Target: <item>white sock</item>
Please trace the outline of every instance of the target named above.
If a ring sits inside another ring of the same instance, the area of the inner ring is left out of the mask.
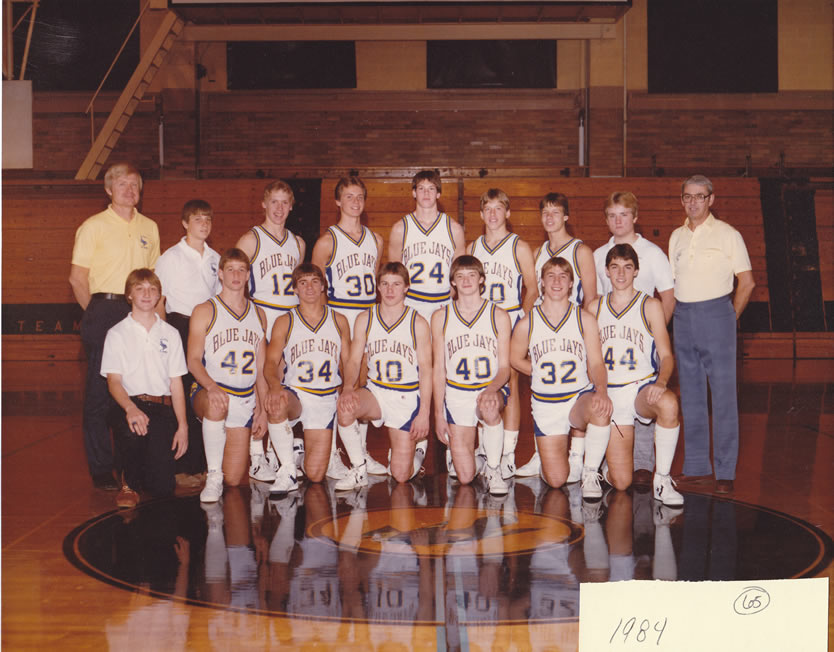
[[[333,426],[331,444],[331,458],[337,454],[337,433],[339,429],[338,426],[338,420],[334,418]]]
[[[679,435],[680,426],[668,428],[656,425],[655,430],[656,472],[662,475],[668,475],[671,469]]]
[[[202,424],[202,430],[207,466],[207,470],[210,472],[214,471],[221,472],[226,438],[225,425],[224,421],[212,421],[204,418]]]
[[[360,422],[359,425],[359,432],[361,445],[361,449],[364,457],[368,457],[367,444],[367,436],[369,424],[366,422]]]
[[[251,456],[260,455],[264,455],[263,440],[257,440],[250,436],[249,452]]]
[[[585,451],[585,437],[580,437],[572,436],[570,443],[570,452],[580,454],[578,455],[583,456]]]
[[[482,441],[487,461],[487,465],[493,468],[497,467],[500,463],[503,449],[504,435],[503,424],[500,420],[497,425],[492,425],[484,424]]]
[[[292,477],[296,474],[293,446],[293,438],[292,431],[287,420],[277,423],[268,423],[269,440],[275,452],[282,467],[286,466]]]
[[[516,448],[517,443],[519,434],[519,430],[508,430],[504,429],[503,450],[503,454],[514,453]]]
[[[610,432],[610,424],[607,426],[597,426],[589,423],[586,428],[584,465],[593,469],[598,470],[605,454],[607,448]]]
[[[362,440],[361,426],[357,421],[353,421],[350,425],[340,427],[340,437],[347,453],[352,466],[357,467],[365,462],[364,446]]]

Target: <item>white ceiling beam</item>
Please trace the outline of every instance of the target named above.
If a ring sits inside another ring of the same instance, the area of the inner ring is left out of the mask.
[[[563,40],[610,39],[615,38],[615,25],[611,23],[554,24],[501,22],[503,23],[433,23],[409,25],[397,24],[375,25],[256,25],[202,25],[186,24],[179,40],[200,42],[259,41],[415,41],[438,40],[527,40],[548,39]]]

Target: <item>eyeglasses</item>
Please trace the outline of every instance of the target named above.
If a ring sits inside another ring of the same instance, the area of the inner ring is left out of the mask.
[[[682,194],[682,200],[684,203],[695,202],[699,204],[704,202],[707,198],[711,196],[711,193],[707,194]]]

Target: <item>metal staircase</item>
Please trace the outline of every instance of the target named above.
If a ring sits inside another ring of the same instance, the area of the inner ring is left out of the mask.
[[[168,11],[144,53],[137,67],[117,101],[76,175],[77,180],[96,179],[102,167],[117,143],[129,120],[183,28],[185,22],[172,11]]]

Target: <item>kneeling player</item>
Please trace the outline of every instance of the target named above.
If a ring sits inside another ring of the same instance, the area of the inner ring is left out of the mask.
[[[407,268],[400,262],[388,262],[380,271],[377,282],[381,303],[359,315],[356,321],[350,355],[346,368],[345,388],[339,402],[339,429],[344,441],[348,429],[357,430],[357,434],[349,439],[358,437],[358,419],[369,419],[377,427],[384,425],[388,428],[391,447],[391,473],[398,482],[406,482],[418,473],[423,455],[415,456],[415,444],[428,436],[431,395],[431,348],[428,322],[412,308],[406,307],[404,301],[410,283]],[[336,484],[336,489],[347,489],[367,484],[367,476],[358,473],[350,474]],[[360,373],[363,356],[367,356],[368,384],[365,388],[355,389]]]
[[[260,398],[266,393],[263,378],[263,350],[265,317],[261,309],[244,296],[250,269],[249,258],[242,250],[234,248],[226,251],[220,259],[218,269],[221,291],[217,296],[195,307],[190,320],[187,361],[189,370],[196,381],[192,389],[192,403],[196,416],[201,419],[208,473],[205,487],[200,495],[201,502],[217,502],[222,494],[224,477],[227,484],[234,486],[243,483],[247,475],[250,434],[257,439],[264,437],[266,426]]]
[[[516,324],[511,341],[511,361],[516,370],[531,376],[531,401],[535,432],[542,464],[541,475],[550,486],[560,487],[569,476],[568,435],[571,428],[585,432],[584,465],[581,476],[583,498],[595,499],[602,496],[598,470],[608,443],[612,405],[607,395],[607,384],[596,321],[592,315],[569,300],[574,280],[573,271],[567,260],[556,256],[543,264],[541,275],[542,303]]]
[[[338,399],[337,390],[342,383],[341,368],[346,360],[350,340],[348,321],[323,302],[327,285],[322,270],[311,263],[302,263],[292,272],[292,284],[300,304],[275,320],[266,356],[265,373],[269,388],[266,402],[269,438],[281,464],[270,495],[282,495],[299,488],[293,448],[292,426],[300,420],[304,428],[305,454],[304,471],[312,482],[320,482],[324,477],[330,456],[332,434]],[[361,441],[348,441],[351,437],[342,437],[353,466],[364,465]]]
[[[431,328],[434,356],[434,388],[436,419],[436,433],[439,440],[450,448],[458,478],[462,484],[469,484],[476,476],[475,443],[477,423],[483,423],[483,445],[486,455],[485,477],[491,494],[504,495],[509,489],[499,470],[503,448],[503,431],[502,414],[506,399],[506,385],[509,379],[509,355],[510,321],[506,312],[481,297],[485,284],[485,274],[481,262],[470,254],[455,258],[450,271],[453,302],[432,314]]]
[[[679,433],[678,404],[676,395],[666,388],[674,368],[674,361],[661,302],[635,289],[633,283],[639,271],[639,258],[630,244],[617,244],[606,254],[606,273],[613,287],[612,292],[596,300],[595,310],[598,321],[608,380],[609,393],[614,405],[612,421],[620,436],[611,436],[607,453],[609,479],[614,488],[626,490],[632,482],[634,430],[634,418],[644,422],[657,421],[655,432],[656,468],[653,482],[654,498],[669,506],[683,505],[683,496],[676,491],[669,475]]]

